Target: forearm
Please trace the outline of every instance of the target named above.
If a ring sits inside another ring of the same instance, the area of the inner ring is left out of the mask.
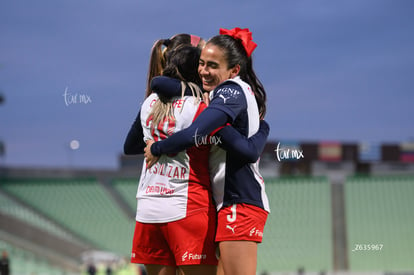
[[[182,90],[181,81],[177,79],[165,76],[157,76],[152,79],[151,82],[150,86],[152,91],[166,98],[171,98],[177,96],[181,96],[182,92]],[[184,95],[192,95],[192,90],[187,87],[185,87],[185,91]]]
[[[226,114],[219,110],[206,108],[198,117],[189,127],[172,135],[165,140],[154,143],[151,147],[151,153],[155,156],[159,156],[163,154],[176,153],[195,145],[198,137],[204,137],[209,135],[212,131],[225,124],[228,118]]]
[[[260,123],[260,127],[257,133],[252,136],[248,138],[237,131],[236,129],[231,126],[226,126],[216,133],[220,140],[219,146],[230,153],[234,154],[250,163],[256,162],[262,153],[268,137],[270,129],[268,124],[263,120]]]
[[[144,149],[146,145],[143,138],[144,138],[143,130],[140,121],[140,111],[139,111],[137,116],[128,133],[124,143],[124,154],[129,155],[143,154],[144,153]]]

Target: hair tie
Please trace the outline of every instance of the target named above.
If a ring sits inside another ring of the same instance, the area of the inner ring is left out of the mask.
[[[242,29],[237,27],[230,30],[220,28],[220,35],[228,35],[236,39],[240,39],[246,51],[248,57],[250,57],[252,53],[257,46],[257,44],[256,43],[252,41],[252,34],[249,30],[248,28]]]
[[[193,47],[197,47],[201,39],[199,36],[191,35],[190,34],[191,40],[191,44]]]
[[[171,41],[170,39],[164,39],[163,44],[166,48],[167,47],[170,45]]]

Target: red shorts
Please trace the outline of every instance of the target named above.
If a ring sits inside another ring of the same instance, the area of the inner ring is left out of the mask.
[[[216,242],[225,241],[234,241],[239,240],[261,242],[263,237],[263,232],[266,221],[267,220],[268,212],[258,207],[247,204],[234,204],[234,205],[222,208],[218,214],[216,238]]]
[[[137,221],[134,234],[131,261],[132,263],[166,265],[170,266],[191,265],[217,265],[216,250],[216,245],[214,241],[216,222],[216,212],[213,207],[209,210],[201,210],[183,219],[177,221],[166,223],[141,223]]]

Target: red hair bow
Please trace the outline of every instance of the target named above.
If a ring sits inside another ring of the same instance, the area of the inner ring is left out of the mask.
[[[231,36],[236,39],[240,39],[247,53],[247,56],[250,57],[252,53],[257,46],[257,44],[256,43],[252,41],[252,34],[249,30],[248,28],[242,29],[238,27],[237,27],[230,30],[220,28],[220,35],[227,35]]]

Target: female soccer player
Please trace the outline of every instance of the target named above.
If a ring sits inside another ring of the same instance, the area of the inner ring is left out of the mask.
[[[150,168],[143,165],[137,193],[137,202],[136,225],[134,235],[131,262],[145,264],[148,274],[155,275],[195,274],[202,274],[211,275],[216,273],[217,260],[215,254],[216,247],[214,241],[216,218],[216,213],[212,199],[210,182],[208,174],[208,167],[209,147],[201,146],[190,148],[172,156],[166,155],[160,158],[158,163]],[[200,82],[197,71],[200,49],[190,46],[181,46],[172,51],[162,74],[182,80],[184,85],[190,87],[194,96],[183,96],[174,98],[170,101],[163,101],[155,94],[150,94],[143,103],[141,110],[140,119],[145,139],[162,140],[175,131],[181,130],[190,125],[194,118],[205,108],[205,104],[201,101],[202,93],[199,87]]]

